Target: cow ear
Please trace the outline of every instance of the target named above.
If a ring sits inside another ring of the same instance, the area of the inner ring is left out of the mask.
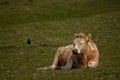
[[[78,34],[75,34],[74,37],[75,38],[79,37]]]
[[[91,33],[89,33],[87,37],[87,42],[91,41]]]

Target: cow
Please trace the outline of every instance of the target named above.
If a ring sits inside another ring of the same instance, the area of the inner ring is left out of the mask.
[[[51,66],[50,67],[46,67],[38,68],[38,70],[49,70],[64,69],[80,68],[96,68],[98,66],[99,62],[99,53],[98,49],[96,45],[91,38],[91,34],[89,33],[87,37],[84,33],[79,33],[74,35],[73,43],[71,45],[63,46],[65,47],[60,47],[58,48],[54,57],[54,60]]]

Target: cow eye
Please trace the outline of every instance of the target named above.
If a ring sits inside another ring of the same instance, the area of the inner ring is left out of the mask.
[[[84,45],[86,43],[80,43],[80,45]]]

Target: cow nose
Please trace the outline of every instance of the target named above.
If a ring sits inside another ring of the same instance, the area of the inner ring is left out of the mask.
[[[76,49],[71,50],[74,52],[72,53],[76,55],[78,52],[78,50]]]

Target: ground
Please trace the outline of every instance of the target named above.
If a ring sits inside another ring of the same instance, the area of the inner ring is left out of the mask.
[[[120,80],[120,60],[119,62],[120,56],[119,50],[120,44],[120,15],[119,17],[120,11],[120,1],[118,0],[70,0],[66,1],[62,0],[20,0],[22,1],[16,0],[1,0],[0,3],[0,80],[89,80]],[[72,43],[74,34],[81,32],[82,32],[86,34],[90,33],[92,34],[92,38],[97,45],[100,53],[100,65],[95,69],[78,69],[66,70],[46,71],[36,71],[36,68],[46,66],[50,66],[53,61],[53,58],[55,54],[58,47],[67,45]],[[27,44],[27,39],[31,39],[31,45]]]

